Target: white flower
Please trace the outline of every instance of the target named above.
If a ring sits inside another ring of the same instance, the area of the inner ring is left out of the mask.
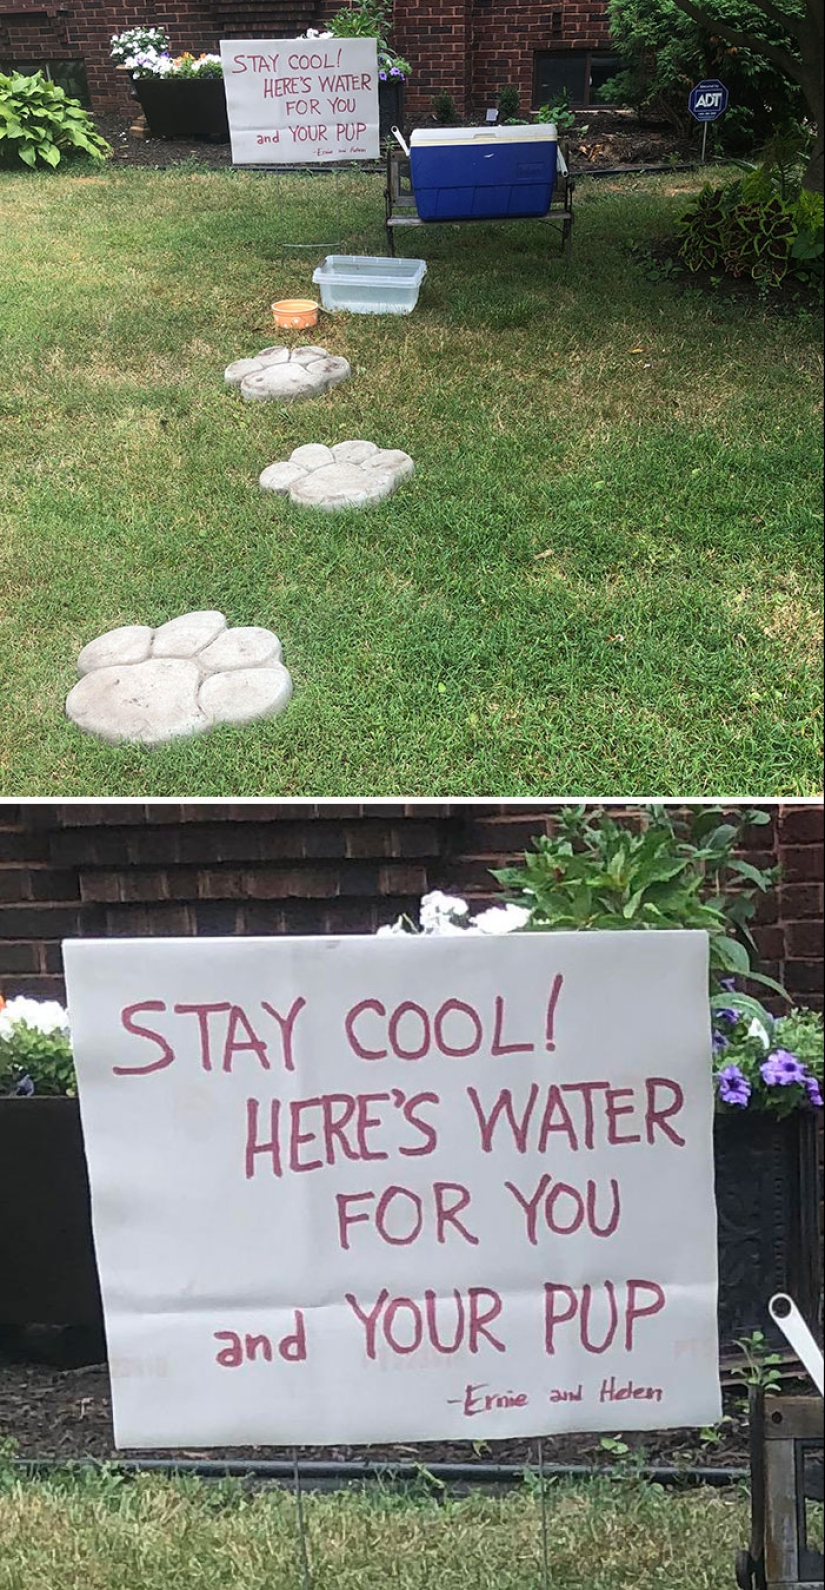
[[[378,929],[376,936],[380,938],[401,937],[407,936],[407,931],[405,927],[403,918],[399,918],[394,924],[383,926]]]
[[[68,1035],[69,1028],[67,1012],[57,1001],[39,1001],[19,996],[7,1002],[0,1012],[0,1039],[11,1037],[15,1028],[21,1023],[46,1035],[62,1032]]]
[[[436,934],[444,931],[445,926],[454,925],[454,918],[466,918],[469,913],[468,904],[462,899],[446,895],[440,891],[434,891],[422,898],[419,918],[422,931],[429,934]]]
[[[771,1040],[764,1026],[758,1019],[754,1018],[751,1023],[748,1029],[748,1036],[758,1037],[766,1051],[770,1049],[771,1045]]]
[[[497,907],[493,907],[474,918],[474,926],[483,935],[504,935],[519,931],[525,927],[530,919],[530,910],[512,903]]]

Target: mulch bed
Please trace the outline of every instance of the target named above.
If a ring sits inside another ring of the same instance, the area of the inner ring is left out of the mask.
[[[111,1460],[119,1457],[196,1458],[219,1461],[292,1459],[292,1449],[263,1448],[199,1451],[118,1452],[113,1446],[108,1372],[104,1365],[65,1370],[36,1363],[0,1362],[0,1443],[9,1442],[16,1458],[74,1461],[84,1459]],[[727,1410],[735,1422],[721,1427],[721,1445],[704,1448],[696,1431],[660,1432],[626,1436],[626,1443],[640,1462],[669,1466],[748,1467],[746,1427],[741,1417],[742,1391],[726,1396]],[[536,1442],[516,1441],[488,1443],[478,1454],[468,1443],[437,1443],[350,1448],[301,1449],[301,1458],[316,1461],[346,1460],[426,1465],[436,1462],[508,1463],[520,1468],[536,1461]],[[613,1464],[617,1456],[601,1448],[599,1435],[569,1435],[544,1443],[547,1464]]]
[[[680,139],[669,129],[640,127],[633,113],[628,111],[590,112],[586,132],[569,135],[571,159],[577,173],[595,170],[690,161],[696,157],[696,147],[688,140]],[[135,136],[130,130],[140,119],[140,110],[136,101],[133,114],[94,114],[95,125],[113,148],[111,164],[118,167],[170,168],[193,163],[212,169],[232,168],[230,143],[214,143],[204,140],[168,140]]]

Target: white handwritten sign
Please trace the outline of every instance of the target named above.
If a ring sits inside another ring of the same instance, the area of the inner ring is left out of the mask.
[[[666,933],[527,934],[509,938],[72,941],[63,947],[108,1338],[117,1443],[129,1447],[485,1439],[557,1432],[704,1425],[718,1418],[716,1238],[712,1159],[712,1091],[705,935]]]
[[[230,130],[233,164],[299,164],[376,158],[380,155],[377,44],[375,39],[265,40],[236,39],[220,43]]]

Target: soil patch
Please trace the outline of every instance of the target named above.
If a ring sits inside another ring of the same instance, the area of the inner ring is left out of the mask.
[[[117,1451],[113,1446],[108,1372],[105,1365],[62,1370],[37,1364],[0,1361],[0,1443],[11,1442],[14,1457],[68,1461],[138,1457],[179,1458],[214,1460],[291,1460],[292,1449],[272,1447],[144,1452]],[[593,1464],[605,1466],[621,1461],[672,1466],[747,1467],[747,1435],[742,1413],[742,1391],[726,1394],[726,1411],[732,1422],[723,1424],[712,1444],[703,1444],[698,1431],[657,1432],[623,1437],[629,1453],[623,1454],[605,1450],[598,1435],[570,1435],[545,1442],[545,1454],[548,1464]],[[301,1449],[301,1459],[326,1462],[334,1460],[423,1465],[438,1462],[506,1463],[521,1468],[536,1461],[536,1442],[518,1440],[487,1443],[478,1451],[469,1443],[436,1443],[350,1448]]]
[[[670,128],[641,126],[633,111],[610,110],[583,113],[581,120],[583,128],[563,136],[562,142],[569,142],[572,166],[578,175],[592,170],[686,162],[696,158],[696,145],[688,139],[681,138]],[[95,125],[113,148],[111,165],[168,168],[195,163],[202,167],[220,169],[232,166],[230,144],[196,140],[173,140],[138,136],[130,130],[143,119],[136,101],[133,113],[94,114]],[[424,119],[420,125],[434,127],[437,123]]]
[[[812,270],[807,280],[790,275],[775,287],[758,283],[749,277],[736,278],[727,273],[703,269],[693,273],[679,256],[677,243],[671,238],[651,245],[644,245],[630,252],[649,280],[657,282],[668,280],[680,291],[698,291],[716,300],[756,308],[762,313],[778,316],[792,316],[804,312],[821,318],[823,311],[823,292],[821,268],[818,277]]]

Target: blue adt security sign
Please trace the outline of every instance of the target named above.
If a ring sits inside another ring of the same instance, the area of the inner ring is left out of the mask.
[[[694,87],[690,95],[689,102],[690,113],[698,122],[713,122],[728,109],[729,93],[725,85],[718,80],[707,80],[701,82]]]

